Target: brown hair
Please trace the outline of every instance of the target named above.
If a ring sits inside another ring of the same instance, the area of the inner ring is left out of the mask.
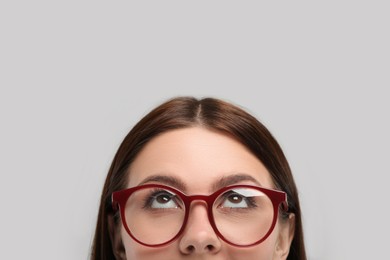
[[[269,172],[277,188],[286,192],[289,204],[289,212],[295,213],[295,233],[287,260],[306,260],[300,208],[297,189],[288,163],[284,154],[277,142],[263,124],[246,112],[238,107],[224,101],[212,98],[196,99],[192,97],[178,97],[165,102],[153,110],[137,123],[122,142],[113,160],[106,179],[101,197],[96,229],[91,254],[91,260],[111,260],[115,259],[112,249],[108,227],[108,216],[113,214],[110,198],[113,191],[124,189],[126,185],[128,176],[127,170],[137,155],[147,142],[158,135],[170,130],[195,126],[200,126],[229,135],[243,144],[262,162]]]

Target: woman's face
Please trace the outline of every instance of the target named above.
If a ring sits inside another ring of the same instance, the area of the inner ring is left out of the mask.
[[[217,186],[223,181],[226,185],[245,184],[260,186],[267,188],[275,188],[270,175],[263,165],[244,145],[225,135],[207,130],[200,127],[195,127],[170,131],[151,140],[138,155],[129,170],[130,177],[126,187],[128,188],[147,183],[157,183],[172,186],[176,186],[184,193],[188,195],[208,195],[214,192]],[[190,212],[185,230],[178,239],[167,245],[155,248],[144,246],[134,241],[127,233],[121,224],[116,235],[119,239],[114,240],[114,250],[118,258],[131,260],[156,260],[167,259],[171,260],[184,259],[216,259],[233,260],[286,259],[293,234],[293,215],[287,221],[279,219],[272,233],[265,241],[258,245],[246,248],[235,247],[226,243],[216,235],[209,221],[207,213],[207,205],[203,203],[192,202]]]

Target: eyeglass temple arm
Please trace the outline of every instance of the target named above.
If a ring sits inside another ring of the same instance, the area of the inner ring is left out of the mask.
[[[284,198],[281,202],[280,204],[280,208],[283,212],[288,213],[289,211],[289,207],[288,198],[286,193],[284,193]]]
[[[119,209],[119,205],[118,201],[114,198],[115,194],[114,192],[111,196],[111,205],[113,210],[116,211]]]

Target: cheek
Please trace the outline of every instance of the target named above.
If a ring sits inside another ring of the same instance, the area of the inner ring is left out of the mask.
[[[274,259],[275,248],[277,239],[277,232],[275,232],[277,228],[275,228],[275,229],[267,239],[260,244],[252,247],[246,248],[238,248],[230,246],[227,246],[226,249],[228,254],[231,258],[228,259],[232,260],[239,260],[243,259],[248,260],[270,260]]]
[[[126,252],[126,260],[151,260],[172,259],[177,258],[177,254],[179,253],[178,248],[178,244],[177,246],[175,242],[167,246],[163,247],[154,248],[141,245],[134,241],[127,233],[123,228],[121,233],[122,237],[123,245]]]
[[[274,248],[273,244],[264,242],[260,245],[248,248],[228,248],[227,250],[231,260],[238,260],[242,259],[249,260],[273,260]]]

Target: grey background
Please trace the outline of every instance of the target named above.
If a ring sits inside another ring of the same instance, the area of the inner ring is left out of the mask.
[[[93,235],[100,192],[111,161],[118,146],[133,124],[155,106],[173,96],[183,95],[219,97],[239,105],[259,118],[277,138],[289,159],[300,192],[307,248],[309,259],[385,259],[388,254],[388,188],[390,132],[389,77],[389,5],[383,1],[315,1],[263,3],[248,1],[233,2],[227,1],[145,1],[141,3],[90,1],[1,1],[0,6],[0,206],[0,259],[87,259]]]

